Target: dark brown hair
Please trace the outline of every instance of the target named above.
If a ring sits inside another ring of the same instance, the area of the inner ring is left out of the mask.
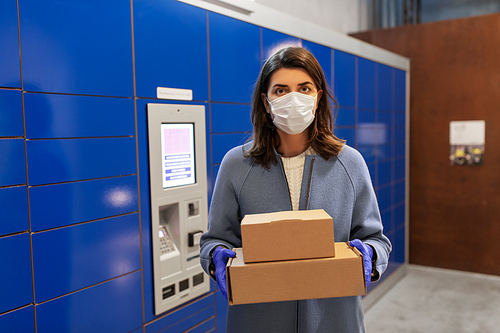
[[[287,47],[277,51],[268,58],[263,67],[257,80],[252,99],[252,113],[251,118],[253,126],[253,140],[252,147],[244,154],[268,169],[272,163],[277,163],[274,147],[279,146],[279,137],[270,114],[266,110],[261,96],[262,92],[267,95],[270,79],[274,72],[283,68],[291,69],[296,68],[302,68],[311,76],[317,89],[323,92],[316,111],[314,120],[308,128],[308,138],[310,146],[323,158],[327,160],[333,156],[338,156],[346,141],[338,138],[333,134],[333,118],[330,105],[330,99],[334,104],[334,109],[338,110],[338,105],[326,82],[324,74],[318,61],[307,49],[300,47]]]

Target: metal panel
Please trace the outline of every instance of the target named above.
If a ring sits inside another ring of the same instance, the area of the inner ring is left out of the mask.
[[[252,134],[238,133],[232,134],[212,134],[212,163],[215,164],[220,163],[227,152],[234,147],[243,144]]]
[[[28,233],[0,238],[0,267],[3,267],[0,271],[0,289],[1,293],[0,302],[0,313],[26,305],[33,302],[30,248],[30,238]]]
[[[88,137],[131,136],[135,135],[134,112],[134,104],[132,99],[61,95],[24,93],[24,99],[26,130],[26,137],[30,139],[37,138],[67,138]]]
[[[212,124],[211,129],[211,133],[245,132],[253,132],[253,127],[251,121],[251,105],[231,104],[223,104],[211,103],[211,118]]]
[[[21,137],[24,136],[23,119],[22,98],[21,91],[13,90],[4,90],[0,89],[0,137],[13,137],[17,136]],[[0,76],[4,75],[0,68]],[[1,66],[1,59],[0,62],[0,67]]]
[[[27,190],[27,186],[19,186],[21,187],[0,188],[0,214],[2,221],[0,224],[0,235],[2,235],[24,231],[29,229],[28,213]]]
[[[318,44],[305,40],[302,41],[302,46],[310,51],[315,57],[318,61],[324,73],[326,82],[329,88],[333,89],[332,74],[332,49],[328,47]]]
[[[398,69],[394,69],[395,73],[395,88],[394,86],[395,92],[395,103],[394,110],[400,112],[404,113],[406,109],[406,72],[402,70]]]
[[[392,154],[392,145],[390,144],[378,144],[377,147],[377,158],[379,161],[388,159],[393,157]]]
[[[355,126],[356,122],[356,114],[355,110],[351,109],[344,108],[340,108],[339,113],[338,111],[337,117],[335,121],[335,126]]]
[[[363,58],[358,58],[358,106],[360,109],[375,110],[375,88],[376,84],[375,80],[376,76],[376,63],[370,60]]]
[[[381,217],[384,229],[383,228],[384,235],[386,235],[390,233],[392,231],[393,227],[392,215],[392,210],[391,210],[381,213]]]
[[[146,333],[154,333],[159,332],[168,327],[174,324],[179,322],[193,314],[201,311],[212,306],[214,302],[213,295],[209,295],[195,301],[190,302],[184,306],[169,313],[163,317],[146,325]]]
[[[377,153],[377,149],[376,145],[359,145],[357,148],[358,150],[362,155],[366,163],[370,163],[376,161]],[[357,132],[358,136],[358,143],[359,141],[359,131]]]
[[[394,259],[393,261],[397,263],[404,263],[405,259],[405,226],[406,225],[402,224],[398,226],[400,227],[396,227],[395,236],[393,242],[393,251],[392,255]]]
[[[263,59],[263,64],[267,59],[267,58],[277,50],[282,48],[286,46],[301,46],[303,42],[299,39],[283,33],[263,28],[262,29],[262,43],[263,47],[262,51]]]
[[[180,333],[185,332],[189,330],[189,332],[199,332],[198,327],[192,330],[193,326],[197,325],[211,317],[213,317],[215,313],[213,304],[213,302],[211,306],[201,311],[189,316],[170,327],[165,330],[162,330],[162,333]],[[214,328],[214,321],[209,321],[208,325]],[[205,324],[201,327],[205,328]]]
[[[37,333],[70,332],[128,332],[142,326],[141,287],[141,272],[135,272],[77,292],[40,304],[36,306],[37,322]]]
[[[172,0],[159,0],[151,1],[139,0],[134,2],[134,31],[136,82],[136,95],[142,97],[156,97],[156,87],[163,87],[193,89],[193,100],[208,100],[208,57],[207,34],[207,11]]]
[[[391,182],[393,177],[392,169],[391,168],[392,162],[390,161],[386,161],[378,164],[378,186],[382,186]]]
[[[356,57],[350,54],[338,50],[334,50],[334,93],[340,106],[351,107],[356,107],[356,97],[355,93],[356,89]]]
[[[386,186],[388,187],[379,188],[381,189],[377,190],[377,195],[379,206],[380,211],[384,211],[388,210],[391,206],[391,186]]]
[[[395,167],[394,176],[394,180],[401,180],[405,179],[405,159],[403,158],[399,158],[394,160]]]
[[[403,182],[396,183],[394,187],[395,189],[394,199],[394,203],[397,205],[398,204],[404,203],[405,199],[405,181],[401,181]],[[404,212],[403,210],[403,214],[400,222],[404,222]]]
[[[30,188],[30,198],[31,228],[33,232],[101,218],[138,211],[137,176],[129,176],[72,183],[34,187]]]
[[[7,87],[21,87],[21,78],[19,50],[19,37],[17,11],[17,2],[12,0],[8,1],[0,1],[0,44],[2,47],[0,50],[0,86]]]
[[[378,64],[378,69],[377,78],[378,84],[377,83],[378,96],[378,110],[389,110],[393,109],[392,106],[393,89],[392,84],[392,73],[393,69],[390,67],[382,64]]]
[[[32,234],[33,248],[33,259],[35,291],[35,301],[39,303],[58,296],[140,269],[140,256],[139,223],[138,214],[132,214],[64,228]]]
[[[0,186],[4,186],[26,184],[26,171],[25,148],[23,139],[0,139],[0,165],[2,165],[0,172]]]
[[[383,124],[388,132],[389,133],[393,127],[392,122],[392,113],[388,112],[383,112],[383,111],[377,113],[378,121],[378,123]],[[391,138],[390,135],[388,135],[387,138],[390,142]]]
[[[34,319],[34,312],[33,305],[31,305],[2,315],[0,315],[0,326],[3,332],[30,333],[35,332]]]
[[[261,63],[260,42],[260,27],[217,14],[209,12],[210,54],[210,75],[211,101],[219,101],[243,103],[250,103],[252,97],[253,87],[259,75]]]
[[[133,76],[130,2],[112,2],[93,0],[83,2],[42,2],[34,0],[19,1],[21,41],[24,89],[29,91],[67,93],[114,96],[133,96]]]
[[[346,144],[352,147],[355,147],[356,143],[356,132],[355,128],[338,128],[336,129],[335,130],[335,134],[338,138],[346,140]]]
[[[136,147],[135,138],[103,138],[81,139],[41,140],[27,140],[28,174],[30,185],[37,185],[54,183],[133,174],[137,172],[136,159]]]

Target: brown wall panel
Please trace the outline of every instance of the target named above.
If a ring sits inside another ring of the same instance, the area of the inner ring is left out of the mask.
[[[410,263],[491,274],[500,275],[500,61],[500,14],[364,32],[353,36],[402,55],[411,58],[410,89]],[[455,120],[486,120],[485,162],[483,166],[449,166],[449,122]]]

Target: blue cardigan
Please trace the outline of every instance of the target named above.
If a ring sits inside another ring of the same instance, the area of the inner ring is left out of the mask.
[[[323,209],[333,218],[335,242],[343,242],[355,239],[360,239],[374,248],[377,256],[376,269],[380,278],[387,266],[391,245],[389,239],[384,235],[378,206],[367,166],[359,152],[346,145],[338,156],[325,160],[320,155],[306,155],[300,197],[299,210]],[[212,198],[209,214],[208,231],[201,237],[201,265],[209,275],[210,253],[215,246],[223,245],[231,249],[242,246],[240,227],[241,220],[247,214],[253,214],[292,210],[290,195],[281,160],[277,155],[278,162],[267,169],[243,156],[243,146],[238,146],[228,152],[221,163]],[[364,318],[360,296],[230,306],[228,310],[227,332],[364,332]]]

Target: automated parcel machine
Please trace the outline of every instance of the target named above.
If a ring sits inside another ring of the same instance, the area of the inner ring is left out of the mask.
[[[153,259],[155,314],[160,314],[191,299],[210,291],[210,282],[200,266],[200,237],[207,227],[208,214],[205,129],[205,107],[198,105],[151,104],[147,104],[150,175],[152,249]]]

